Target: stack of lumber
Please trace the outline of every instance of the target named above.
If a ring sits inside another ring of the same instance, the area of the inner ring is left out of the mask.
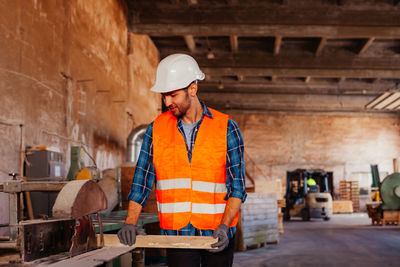
[[[286,207],[286,200],[284,199],[279,199],[277,200],[278,210],[278,230],[280,234],[282,234],[284,233],[283,222],[283,215],[282,208],[285,207]]]
[[[257,248],[269,243],[277,244],[279,240],[278,225],[278,209],[276,196],[275,194],[261,193],[248,193],[247,199],[241,208],[241,214],[237,228],[237,249],[242,252],[248,248],[256,247]]]
[[[359,188],[358,182],[359,181],[340,181],[340,192],[339,190],[340,196],[340,200],[351,200],[353,205],[353,211],[355,212],[359,212],[360,210]]]
[[[350,200],[335,200],[337,201],[333,201],[333,213],[353,213],[353,202]]]

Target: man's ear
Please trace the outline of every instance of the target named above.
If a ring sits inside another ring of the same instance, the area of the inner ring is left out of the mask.
[[[196,96],[198,87],[196,82],[193,82],[188,88],[188,94],[193,97]]]

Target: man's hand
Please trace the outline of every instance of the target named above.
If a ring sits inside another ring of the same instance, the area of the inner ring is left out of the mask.
[[[118,237],[121,243],[127,245],[132,246],[136,241],[136,234],[143,235],[145,234],[144,231],[140,231],[135,225],[131,224],[124,224],[122,228],[118,231]]]
[[[212,244],[211,245],[212,248],[218,248],[216,249],[207,250],[210,252],[214,252],[213,253],[222,251],[223,250],[228,246],[229,242],[229,240],[227,234],[229,228],[228,226],[224,224],[220,224],[217,229],[214,230],[213,236],[214,238],[218,238],[218,240],[216,243]]]

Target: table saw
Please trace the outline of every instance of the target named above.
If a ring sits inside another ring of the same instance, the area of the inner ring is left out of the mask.
[[[139,266],[145,264],[142,250],[136,248],[176,248],[209,249],[216,239],[209,237],[194,237],[150,235],[144,236],[138,236],[134,246],[127,246],[120,243],[116,234],[103,234],[109,231],[117,231],[123,224],[127,211],[119,211],[113,215],[101,216],[99,212],[107,208],[107,199],[101,188],[96,182],[89,180],[65,182],[53,207],[53,217],[48,219],[38,219],[26,221],[22,221],[15,225],[9,225],[16,229],[17,236],[15,240],[15,247],[20,253],[19,261],[14,259],[14,263],[53,266],[65,266],[73,264],[77,266],[99,266],[125,254],[129,256],[127,262],[132,262],[131,254],[133,250]],[[12,194],[21,193],[23,188],[29,188],[26,183],[35,183],[22,181],[18,184],[15,180],[3,184],[3,191]],[[138,227],[142,226],[146,223],[158,221],[158,216],[154,214],[142,214],[139,220]],[[123,260],[120,265],[124,265]]]

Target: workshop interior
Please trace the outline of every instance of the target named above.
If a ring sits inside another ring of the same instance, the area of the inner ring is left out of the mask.
[[[244,141],[245,189],[247,197],[241,206],[236,227],[233,266],[347,266],[394,265],[399,261],[400,233],[400,5],[398,0],[113,0],[0,0],[0,266],[168,266],[167,249],[211,249],[213,237],[161,235],[156,185],[152,189],[136,226],[147,234],[138,236],[134,246],[123,245],[117,236],[126,219],[132,184],[146,131],[158,115],[168,111],[161,94],[149,91],[155,82],[158,65],[163,58],[176,53],[191,55],[206,77],[198,82],[198,97],[209,107],[226,114],[237,123]]]

